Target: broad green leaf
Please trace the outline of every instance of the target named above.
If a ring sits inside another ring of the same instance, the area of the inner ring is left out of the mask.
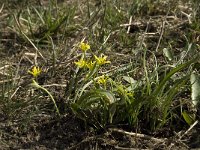
[[[138,82],[131,77],[127,76],[123,76],[123,79],[131,85],[126,88],[127,91],[131,91],[135,89],[137,87],[138,83]]]
[[[127,76],[123,76],[123,79],[129,83],[132,84],[136,84],[134,83],[138,82],[131,77]]]
[[[109,111],[109,123],[112,123],[113,121],[113,117],[116,111],[116,103],[112,103],[114,104],[111,104]]]
[[[166,57],[167,57],[169,61],[172,61],[173,60],[173,56],[172,51],[167,48],[165,48],[164,47],[163,52],[165,56]]]
[[[192,87],[191,86],[192,93],[191,94],[192,102],[196,107],[200,101],[200,75],[193,73],[192,72],[190,79],[190,80]]]
[[[108,99],[110,104],[115,102],[116,101],[114,96],[110,91],[102,90],[104,89],[100,89],[96,90],[97,93],[102,96]]]
[[[190,114],[185,111],[183,111],[182,114],[184,119],[188,125],[192,125],[194,123],[195,119],[195,115],[194,114]]]
[[[104,103],[108,105],[109,104],[111,104],[115,102],[116,101],[114,96],[111,92],[101,89],[95,89],[97,90],[92,90],[87,92],[78,99],[76,103],[77,104],[81,106],[86,107],[92,104],[93,102],[96,103],[96,101],[100,99],[104,101]]]

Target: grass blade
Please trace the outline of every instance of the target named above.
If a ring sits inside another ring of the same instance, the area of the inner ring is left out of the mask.
[[[196,56],[195,58],[185,63],[178,66],[170,71],[164,78],[160,83],[156,89],[154,91],[152,95],[157,96],[158,94],[161,90],[165,84],[170,78],[170,77],[179,71],[182,71],[180,70],[184,69],[188,67],[193,63],[197,62],[199,58],[199,56]]]
[[[200,100],[200,75],[198,75],[194,73],[192,73],[190,79],[190,80],[192,87],[191,86],[192,90],[191,96],[192,100],[192,103],[196,106],[199,104]]]

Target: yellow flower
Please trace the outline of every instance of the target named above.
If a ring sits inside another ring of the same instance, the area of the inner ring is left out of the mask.
[[[102,53],[100,57],[97,57],[95,54],[94,56],[97,62],[97,64],[102,65],[107,63],[111,63],[111,62],[106,60],[107,58],[108,57],[103,54]]]
[[[90,61],[86,63],[86,67],[90,69],[88,70],[92,70],[94,66],[95,62],[94,61]]]
[[[90,49],[90,45],[86,43],[82,42],[81,42],[79,46],[80,49],[84,52],[85,52]]]
[[[33,75],[33,77],[37,77],[41,72],[41,69],[38,67],[34,66],[31,71],[30,69],[28,72],[29,73]]]
[[[97,81],[98,85],[99,84],[105,85],[107,81],[108,77],[106,76],[105,78],[105,75],[102,75],[102,77],[101,75]]]
[[[80,68],[82,68],[86,66],[87,62],[85,60],[81,59],[77,62],[74,63]]]
[[[130,97],[133,97],[134,95],[134,93],[130,91],[125,90],[126,95]]]

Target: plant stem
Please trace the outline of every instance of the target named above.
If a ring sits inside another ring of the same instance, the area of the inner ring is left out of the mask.
[[[60,113],[55,100],[50,92],[45,88],[41,86],[34,80],[33,81],[32,86],[33,86],[42,90],[46,92],[50,97],[54,104],[56,111],[60,117]]]

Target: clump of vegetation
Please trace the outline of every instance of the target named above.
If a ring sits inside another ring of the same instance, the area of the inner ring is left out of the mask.
[[[148,73],[145,60],[146,54],[144,56],[144,68],[145,74],[143,79],[138,81],[129,76],[124,76],[123,74],[113,81],[112,76],[112,72],[98,76],[99,70],[102,64],[110,63],[110,61],[106,61],[107,56],[100,57],[98,58],[95,54],[94,57],[96,61],[88,60],[85,58],[86,54],[86,50],[91,46],[87,45],[81,50],[84,52],[80,60],[74,63],[80,68],[87,68],[85,77],[76,92],[75,99],[72,104],[72,108],[75,113],[82,119],[87,123],[91,123],[93,125],[97,128],[104,128],[108,125],[120,123],[127,123],[134,128],[138,127],[139,122],[143,122],[147,128],[154,130],[162,128],[165,124],[171,124],[171,121],[175,120],[178,114],[175,114],[172,106],[174,98],[178,95],[188,82],[191,76],[192,70],[188,70],[188,73],[184,75],[177,78],[171,78],[176,74],[192,65],[192,64],[197,63],[199,56],[195,56],[193,59],[182,64],[171,66],[162,65],[162,66],[156,68],[152,73]],[[184,115],[184,116],[189,115],[183,110],[179,109],[182,115],[182,110]],[[86,43],[81,43],[81,46],[85,44]],[[188,122],[186,117],[183,118]],[[181,115],[178,119],[182,120],[181,119]],[[191,126],[192,122],[189,123]]]

